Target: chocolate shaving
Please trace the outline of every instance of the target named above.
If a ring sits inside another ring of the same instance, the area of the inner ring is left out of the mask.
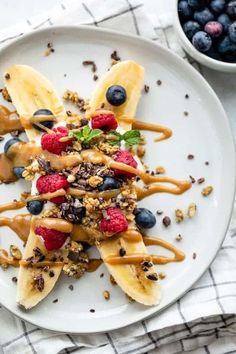
[[[10,74],[8,73],[5,74],[5,79],[8,80],[10,79]]]
[[[147,277],[149,280],[156,281],[158,280],[158,276],[157,273],[150,273],[152,274],[148,274]]]
[[[51,167],[50,161],[44,159],[40,157],[39,158],[38,156],[37,161],[39,165],[42,169],[43,170],[48,174],[54,171],[53,170]]]
[[[167,216],[165,216],[162,221],[164,226],[167,227],[171,224],[171,219]]]
[[[202,184],[204,181],[205,183],[205,179],[206,178],[202,177],[198,179],[197,182],[198,184]]]
[[[114,50],[112,54],[111,52],[111,57],[110,55],[111,59],[112,59],[116,61],[120,61],[121,59],[118,55],[116,50]]]
[[[144,87],[144,92],[147,93],[149,92],[150,88],[149,86],[145,84]]]
[[[196,182],[195,178],[190,175],[189,177],[191,181],[191,183],[195,183]]]
[[[94,61],[90,60],[86,60],[81,63],[85,66],[90,66],[92,67],[92,71],[94,74],[97,70],[97,67]]]
[[[34,282],[35,286],[37,289],[38,290],[41,292],[44,290],[44,286],[45,284],[44,279],[42,275],[43,274],[38,274],[38,275],[34,277]]]
[[[122,257],[126,255],[126,251],[122,246],[119,251],[119,255]]]

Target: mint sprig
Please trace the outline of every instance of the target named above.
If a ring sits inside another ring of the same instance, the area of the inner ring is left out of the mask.
[[[85,125],[82,130],[79,131],[75,130],[77,131],[72,130],[70,133],[70,137],[71,137],[75,138],[79,140],[83,143],[87,143],[94,138],[102,134],[103,133],[102,130],[98,129],[92,129],[88,126],[90,125]]]
[[[108,142],[112,145],[116,145],[120,146],[122,141],[125,141],[125,145],[127,148],[132,146],[133,145],[137,145],[140,141],[141,135],[139,131],[137,130],[130,130],[121,135],[119,132],[115,131],[110,131],[109,134],[110,136],[110,134],[114,136],[114,139],[108,139]]]

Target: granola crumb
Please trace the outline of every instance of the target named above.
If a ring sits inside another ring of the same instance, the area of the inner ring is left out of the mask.
[[[146,139],[144,135],[142,133],[140,139],[139,144],[142,145],[146,145]]]
[[[131,303],[135,301],[132,297],[127,294],[125,294],[127,299],[129,303]]]
[[[175,219],[177,223],[180,223],[184,221],[184,214],[182,210],[180,209],[176,209],[175,212]]]
[[[195,252],[194,252],[192,256],[193,259],[196,259],[197,255]]]
[[[141,158],[144,157],[145,153],[145,149],[143,145],[138,145],[137,148],[137,156]]]
[[[67,177],[67,181],[70,183],[74,182],[76,179],[77,178],[73,175],[71,174]]]
[[[201,184],[205,182],[205,179],[206,178],[202,177],[198,179],[197,182],[199,184]]]
[[[157,166],[155,169],[156,174],[164,174],[166,171],[164,167],[162,166]]]
[[[121,60],[121,59],[118,55],[117,51],[115,49],[112,54],[111,52],[110,58],[111,56],[111,60],[112,59],[117,62]]]
[[[117,284],[113,276],[111,274],[110,277],[110,282],[113,286],[117,285]]]
[[[164,272],[159,272],[158,275],[161,280],[165,279],[166,277],[166,273]]]
[[[171,222],[171,219],[167,216],[165,216],[162,221],[163,225],[166,227],[170,226]]]
[[[105,300],[109,300],[110,298],[110,292],[106,290],[103,292],[103,296]]]
[[[91,187],[95,188],[100,185],[102,184],[103,180],[103,178],[98,176],[92,176],[88,179],[88,183]]]
[[[5,79],[8,80],[10,79],[10,74],[8,73],[5,74]]]
[[[54,50],[53,45],[50,41],[48,44],[47,42],[47,48],[45,52],[44,51],[44,56],[49,56],[50,54],[55,52],[55,48]]]
[[[211,194],[213,190],[213,187],[210,185],[204,188],[203,189],[201,193],[204,197],[205,197]]]
[[[178,234],[175,239],[177,240],[175,241],[181,241],[183,238],[184,237],[180,234]]]
[[[20,250],[17,246],[13,245],[10,245],[10,253],[13,258],[17,260],[21,260],[22,258],[22,254]]]
[[[188,208],[188,210],[187,214],[189,218],[193,218],[195,216],[197,209],[197,205],[195,203],[191,203]]]

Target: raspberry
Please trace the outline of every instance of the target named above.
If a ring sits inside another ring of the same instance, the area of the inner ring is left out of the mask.
[[[118,125],[117,121],[113,113],[109,111],[110,112],[104,113],[106,112],[101,113],[100,114],[98,110],[97,116],[92,117],[91,125],[93,129],[100,129],[104,131],[105,132],[107,132],[111,130],[116,130],[116,129]]]
[[[99,226],[101,231],[109,236],[111,236],[117,233],[125,231],[128,229],[128,223],[125,216],[124,215],[119,208],[110,208],[106,209],[105,214],[106,212],[106,215],[100,222]]]
[[[38,179],[36,183],[36,187],[38,191],[40,194],[45,193],[54,192],[60,189],[67,189],[70,185],[65,176],[55,173],[50,175],[40,176]],[[60,204],[64,202],[65,199],[64,196],[59,196],[51,199],[50,200],[50,201],[56,204]]]
[[[68,129],[65,127],[58,127],[53,129],[53,133],[46,133],[42,135],[41,140],[42,149],[58,155],[62,155],[60,154],[64,151],[66,151],[66,148],[72,144],[72,140],[67,141],[63,142],[59,141],[61,139],[60,138],[68,136]]]
[[[53,229],[50,229],[43,227],[40,226],[35,229],[35,233],[43,238],[45,246],[48,251],[56,250],[62,247],[66,240],[70,235],[71,234],[61,232]]]
[[[125,164],[135,168],[137,167],[137,163],[135,159],[133,157],[131,153],[127,150],[118,150],[118,152],[113,157],[116,162],[124,163]],[[129,177],[134,177],[135,175],[129,172],[124,171],[116,169],[117,170],[114,170],[115,175],[125,175]]]

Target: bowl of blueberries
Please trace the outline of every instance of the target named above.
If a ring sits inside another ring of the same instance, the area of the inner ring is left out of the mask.
[[[236,72],[236,0],[176,0],[176,5],[177,11],[175,11],[176,16],[175,21],[175,27],[182,45],[187,54],[188,54],[202,64],[216,70],[228,72]]]

